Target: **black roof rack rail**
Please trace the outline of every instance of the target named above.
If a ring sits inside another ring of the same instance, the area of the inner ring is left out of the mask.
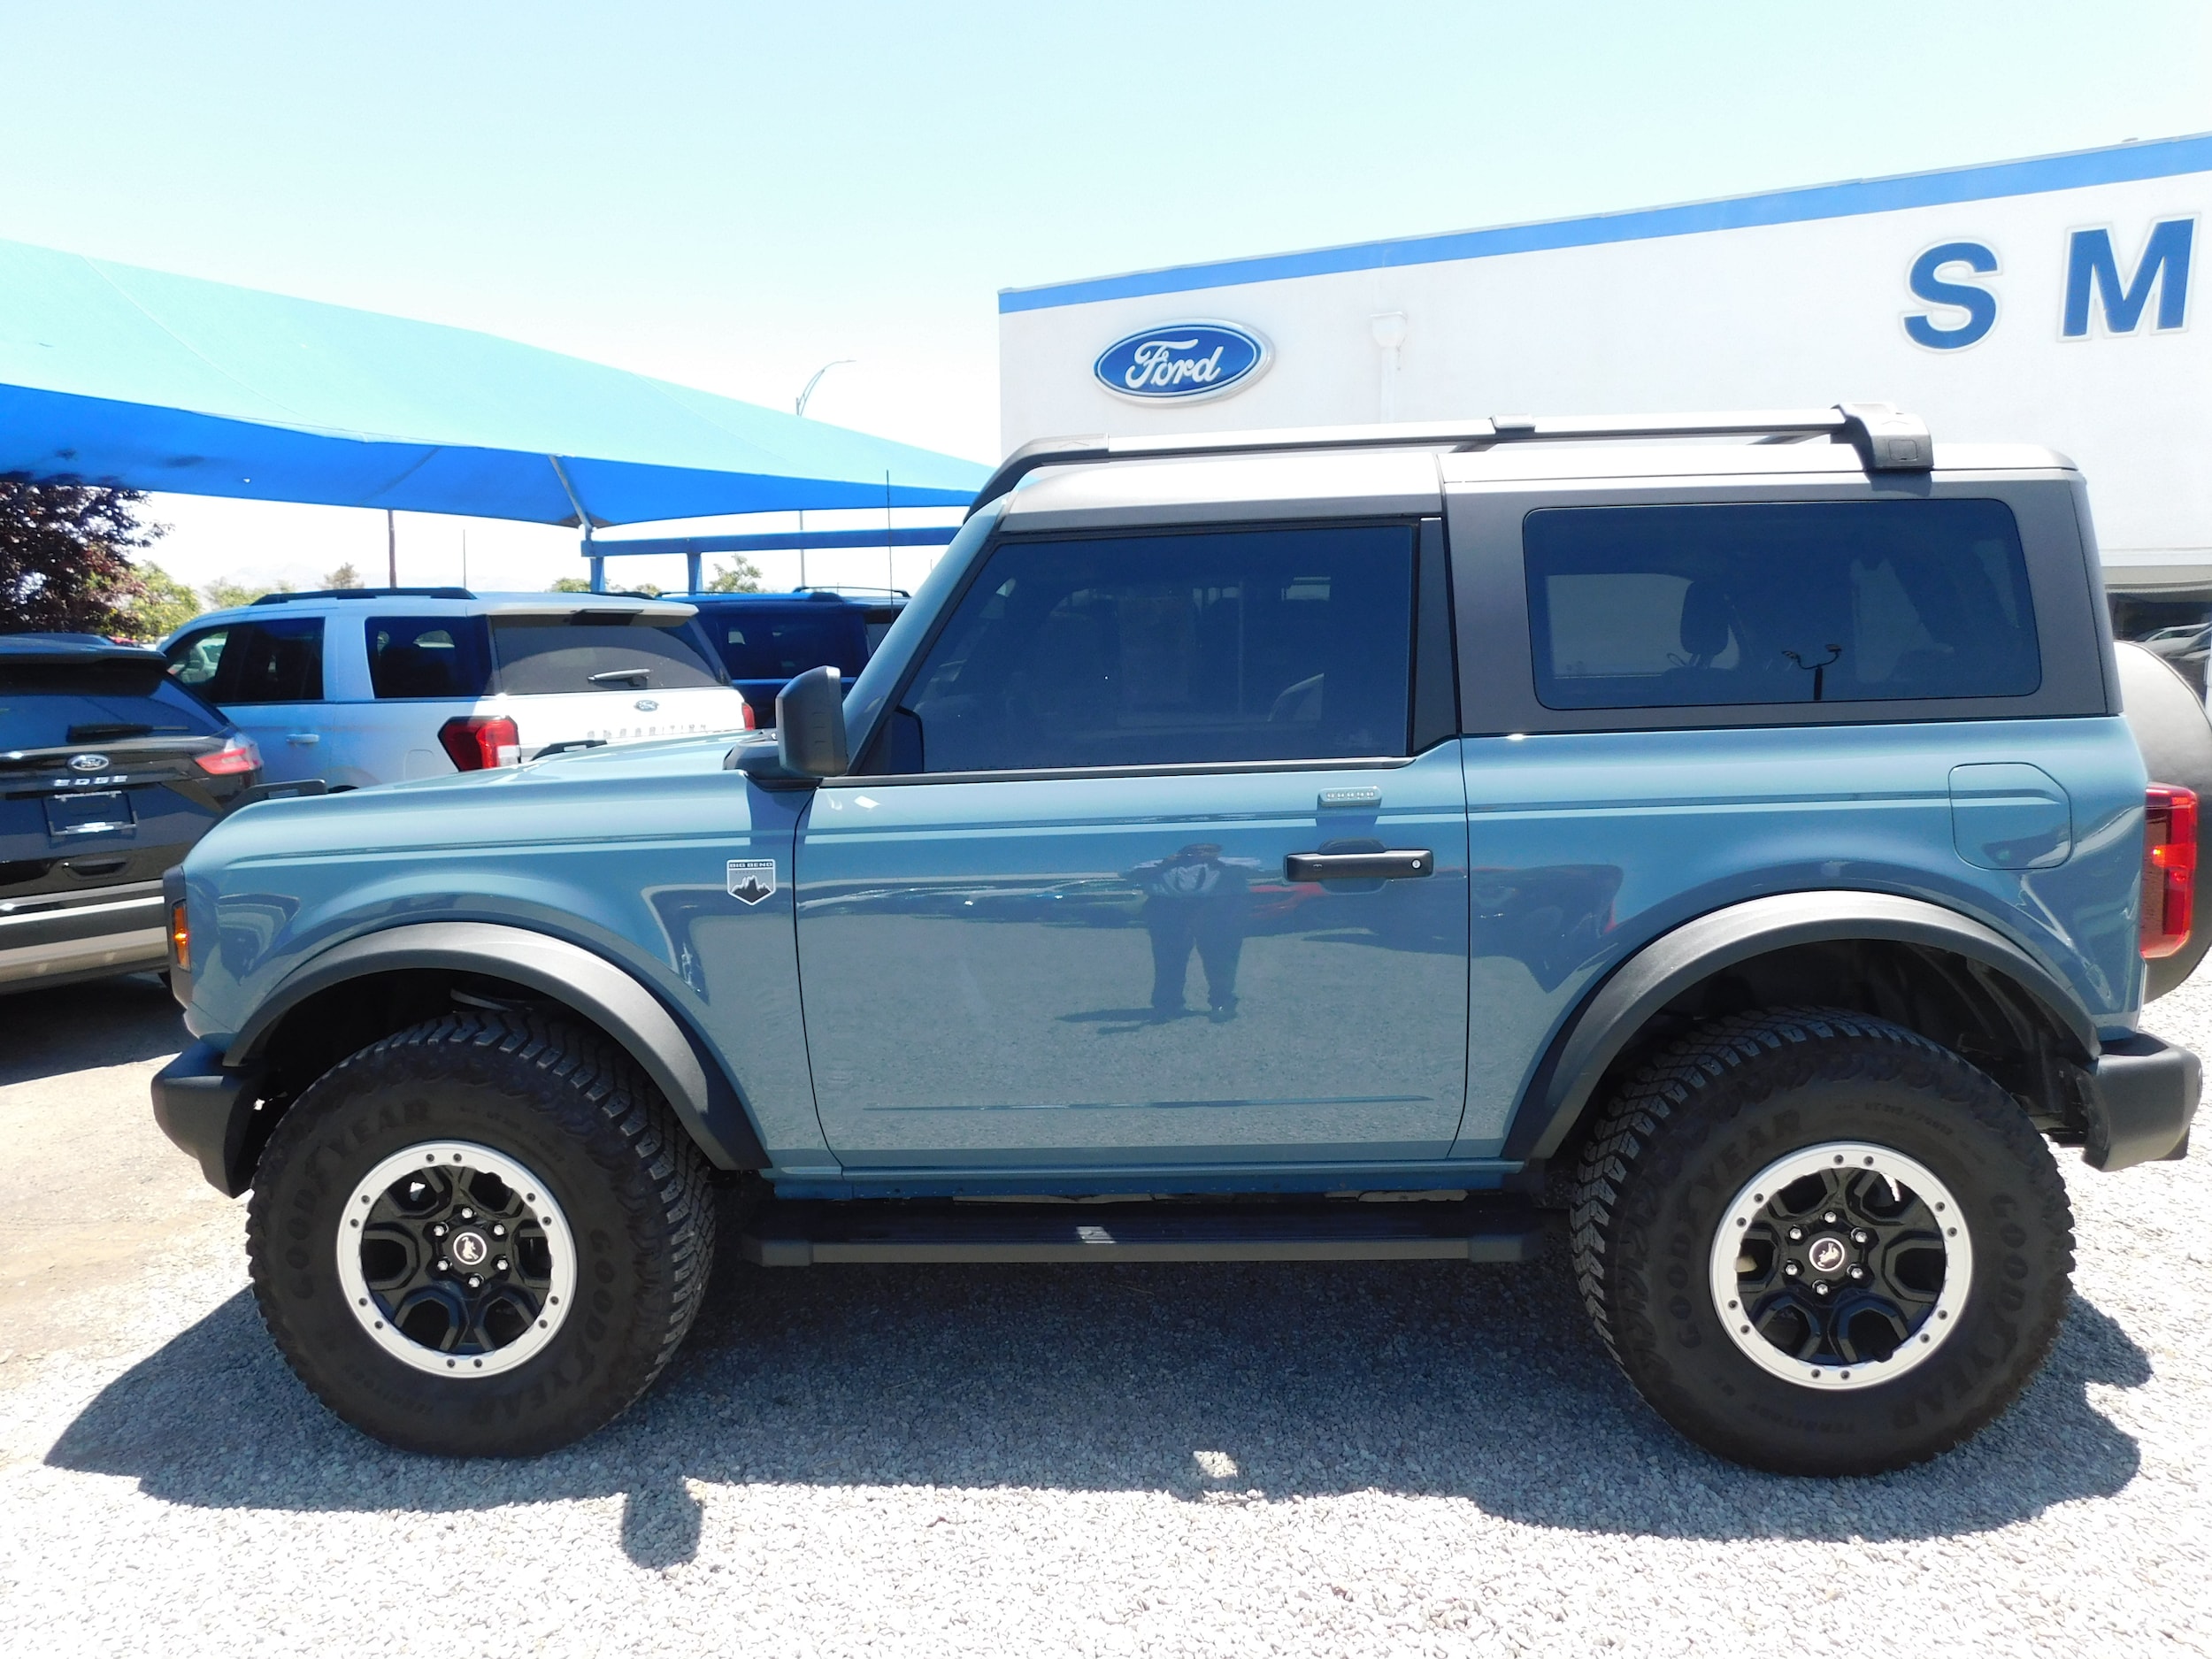
[[[970,514],[1013,488],[1022,479],[1041,467],[1125,459],[1193,457],[1231,454],[1418,447],[1483,448],[1505,442],[1612,440],[1701,436],[1810,437],[1824,434],[1854,445],[1870,472],[1925,472],[1932,465],[1932,442],[1926,423],[1885,403],[1848,403],[1816,409],[1751,411],[1637,417],[1504,415],[1454,421],[1125,437],[1101,435],[1036,440],[1014,450],[977,493]]]
[[[272,605],[300,601],[328,599],[366,600],[391,597],[422,597],[472,601],[479,596],[472,591],[460,587],[381,587],[273,592],[261,595],[250,603],[255,606]]]

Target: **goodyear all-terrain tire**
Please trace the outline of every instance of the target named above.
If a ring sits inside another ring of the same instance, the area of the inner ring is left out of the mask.
[[[431,1020],[365,1048],[316,1081],[280,1119],[257,1168],[248,1220],[252,1283],[264,1321],[294,1371],[339,1417],[380,1440],[407,1449],[450,1455],[527,1455],[588,1435],[631,1405],[660,1372],[694,1319],[708,1276],[714,1240],[707,1166],[653,1087],[618,1048],[595,1033],[534,1014],[460,1011]]]
[[[2049,1148],[2004,1090],[1955,1054],[1891,1023],[1838,1010],[1783,1008],[1714,1020],[1641,1067],[1596,1125],[1580,1164],[1572,1213],[1574,1269],[1599,1335],[1643,1397],[1684,1436],[1730,1460],[1786,1474],[1834,1476],[1874,1473],[1919,1462],[1961,1442],[2007,1409],[2044,1361],[2067,1306],[2072,1259],[2071,1211]]]

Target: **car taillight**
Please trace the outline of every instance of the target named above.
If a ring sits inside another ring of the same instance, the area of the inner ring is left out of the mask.
[[[439,741],[459,771],[482,770],[517,764],[520,755],[518,725],[511,717],[454,717],[439,728]]]
[[[741,729],[749,731],[757,729],[755,713],[752,706],[749,701],[741,696],[741,703],[742,710]]]
[[[250,740],[240,739],[217,752],[196,757],[196,764],[208,773],[219,776],[237,775],[257,770],[262,763],[257,749]]]
[[[168,933],[172,965],[178,971],[188,973],[191,968],[190,951],[190,934],[186,904],[182,901],[171,905]]]
[[[2197,860],[2199,796],[2185,787],[2154,784],[2146,791],[2146,836],[2141,882],[2140,952],[2146,959],[2173,956],[2187,942],[2193,926],[2193,892]]]

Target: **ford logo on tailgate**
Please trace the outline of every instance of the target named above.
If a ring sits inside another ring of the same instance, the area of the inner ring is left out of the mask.
[[[1216,322],[1194,322],[1157,326],[1120,340],[1103,351],[1094,363],[1094,375],[1102,385],[1118,395],[1146,401],[1194,401],[1228,395],[1256,378],[1267,367],[1271,350],[1263,337],[1235,325]]]

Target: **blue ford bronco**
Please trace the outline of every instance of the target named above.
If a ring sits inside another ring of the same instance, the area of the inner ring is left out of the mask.
[[[2140,1029],[2140,1004],[2193,968],[2197,786],[2212,787],[2212,724],[2170,670],[2112,641],[2082,478],[2048,450],[1944,444],[1886,405],[1623,422],[1579,418],[1031,444],[1008,460],[852,687],[818,667],[783,688],[773,736],[673,740],[246,809],[204,838],[167,882],[175,982],[196,1042],[154,1082],[156,1117],[226,1194],[249,1190],[250,1277],[269,1332],[303,1380],[342,1417],[393,1445],[449,1455],[532,1455],[591,1432],[649,1387],[698,1311],[720,1220],[755,1263],[1529,1259],[1560,1237],[1601,1341],[1656,1412],[1701,1446],[1763,1469],[1828,1475],[1889,1470],[1948,1448],[2004,1410],[2043,1361],[2068,1304],[2073,1225],[2055,1145],[2107,1171],[2183,1153],[2200,1090],[2197,1058]]]

